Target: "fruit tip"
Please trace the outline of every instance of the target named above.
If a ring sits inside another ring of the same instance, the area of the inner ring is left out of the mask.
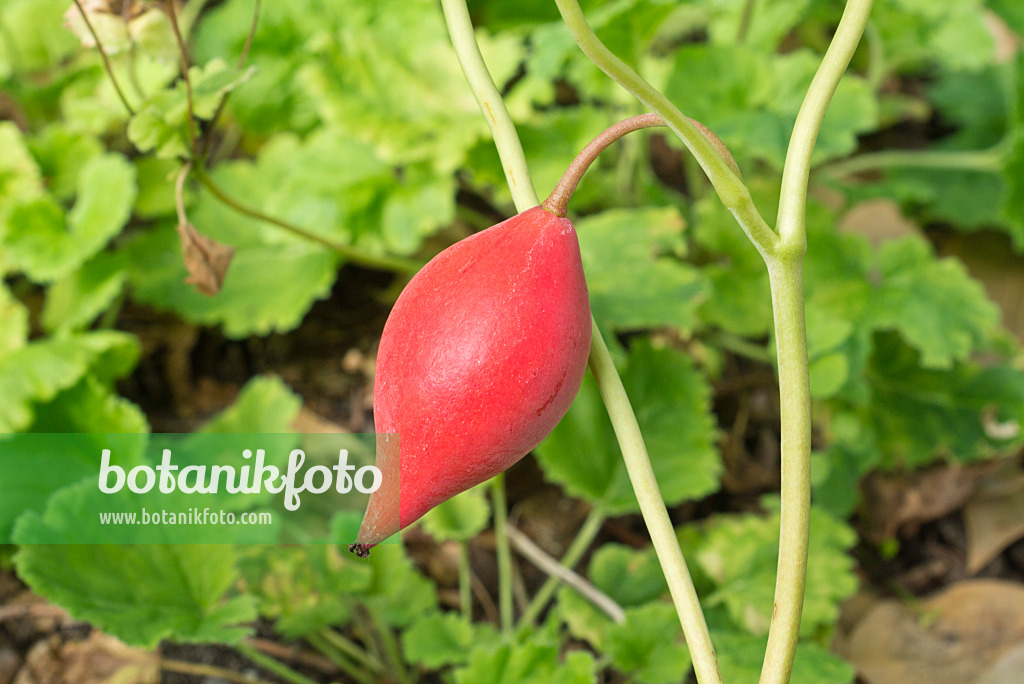
[[[360,543],[349,544],[348,548],[349,552],[360,558],[368,558],[373,545],[369,545]]]

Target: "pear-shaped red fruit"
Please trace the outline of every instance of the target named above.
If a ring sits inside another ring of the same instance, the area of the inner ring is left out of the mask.
[[[372,546],[418,519],[433,507],[509,468],[544,439],[566,413],[579,389],[586,367],[591,338],[591,313],[576,232],[571,222],[538,206],[461,241],[436,256],[409,283],[399,297],[384,327],[377,358],[374,397],[375,428],[378,435],[377,464],[384,476],[381,488],[372,494],[353,552],[364,556]],[[398,449],[384,433],[397,436]]]

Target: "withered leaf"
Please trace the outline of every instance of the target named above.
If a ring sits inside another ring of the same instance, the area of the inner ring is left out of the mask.
[[[181,241],[184,263],[190,275],[183,282],[194,285],[198,291],[209,296],[215,295],[221,290],[227,270],[235,251],[233,246],[225,245],[197,231],[191,222],[177,225],[178,234]]]

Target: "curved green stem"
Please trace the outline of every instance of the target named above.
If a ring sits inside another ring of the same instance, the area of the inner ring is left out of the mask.
[[[450,37],[461,67],[492,132],[502,165],[517,211],[521,212],[538,205],[539,200],[532,182],[521,143],[499,92],[491,77],[478,47],[465,0],[442,0],[442,6]]]
[[[279,218],[267,214],[241,203],[217,185],[204,169],[202,164],[197,164],[192,167],[192,175],[222,203],[240,213],[276,226],[305,239],[319,244],[340,254],[350,262],[362,266],[401,273],[413,273],[422,267],[421,263],[413,260],[396,257],[378,256],[370,255],[348,245],[338,243]]]
[[[596,379],[599,391],[607,407],[617,439],[622,447],[625,464],[660,563],[665,573],[671,596],[676,607],[699,684],[722,684],[714,649],[698,597],[665,506],[638,424],[626,393],[607,348],[594,324],[592,344],[590,367]]]
[[[777,226],[781,243],[779,251],[803,253],[806,249],[805,219],[807,190],[813,149],[828,106],[862,36],[874,0],[849,0],[832,41],[812,81],[798,114],[787,152],[783,175]]]
[[[654,112],[663,118],[668,126],[681,139],[705,172],[725,206],[730,210],[753,243],[764,256],[770,254],[778,243],[778,237],[761,217],[746,186],[715,147],[681,111],[664,96],[606,48],[587,23],[577,0],[555,0],[561,15],[576,42],[591,61]]]

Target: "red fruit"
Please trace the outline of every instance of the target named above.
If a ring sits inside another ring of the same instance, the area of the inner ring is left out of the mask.
[[[384,485],[371,496],[354,551],[364,556],[373,545],[415,521],[437,504],[506,470],[542,441],[563,417],[578,391],[587,365],[591,336],[590,306],[575,229],[570,221],[536,207],[461,241],[436,256],[409,283],[396,302],[383,331],[376,364],[374,411],[376,432],[398,434],[400,455],[384,437],[378,439],[377,464],[384,474]],[[400,486],[394,487],[396,470],[400,472]]]

